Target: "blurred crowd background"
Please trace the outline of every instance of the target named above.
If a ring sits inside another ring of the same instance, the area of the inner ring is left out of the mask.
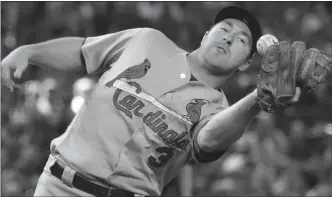
[[[189,51],[198,47],[203,35],[212,23],[214,15],[223,7],[236,4],[247,8],[257,16],[263,28],[263,32],[273,34],[280,40],[296,41],[301,40],[307,43],[308,48],[315,47],[332,55],[332,2],[307,2],[1,2],[1,54],[2,58],[19,46],[35,43],[66,36],[79,36],[83,37],[100,35],[130,28],[143,27],[150,27],[160,30],[181,47]],[[327,81],[319,86],[314,93],[303,93],[299,104],[287,110],[273,114],[261,113],[254,120],[245,134],[224,157],[210,164],[192,166],[194,179],[187,181],[193,185],[192,195],[235,196],[257,195],[262,196],[332,196],[332,77],[330,73]],[[1,87],[1,191],[3,196],[16,195],[32,195],[39,176],[47,160],[51,140],[63,133],[91,89],[98,79],[96,76],[86,76],[82,73],[63,73],[31,66],[19,82],[26,81],[16,92],[10,92],[7,88]],[[224,86],[224,90],[231,104],[235,102],[254,89],[258,70],[251,67],[247,72],[238,74]],[[177,187],[178,181],[173,181],[165,191],[174,196],[179,194]]]

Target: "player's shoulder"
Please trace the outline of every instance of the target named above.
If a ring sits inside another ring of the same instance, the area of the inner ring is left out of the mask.
[[[164,40],[170,42],[172,42],[164,33],[157,29],[151,28],[143,28],[141,32],[146,37],[150,40],[155,40],[153,41],[160,40]]]
[[[153,36],[155,35],[156,36],[165,36],[165,34],[160,31],[160,30],[148,27],[144,27],[146,28],[141,28],[141,33]]]
[[[119,33],[122,34],[120,33],[139,34],[149,35],[153,36],[154,35],[165,36],[162,32],[156,29],[148,27],[139,27],[137,28],[131,28],[118,31],[115,33]]]
[[[164,33],[157,29],[151,28],[143,28],[141,32],[146,39],[150,41],[150,43],[153,43],[153,45],[160,46],[161,46],[165,49],[172,49],[175,51],[184,51],[179,46],[166,35]]]

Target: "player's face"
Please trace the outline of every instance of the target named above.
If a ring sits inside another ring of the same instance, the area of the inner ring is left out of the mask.
[[[203,39],[199,50],[199,54],[206,64],[217,68],[219,72],[226,73],[232,72],[244,64],[250,52],[252,44],[252,36],[250,31],[247,25],[243,22],[239,20],[235,19],[225,19],[217,24],[205,35]]]

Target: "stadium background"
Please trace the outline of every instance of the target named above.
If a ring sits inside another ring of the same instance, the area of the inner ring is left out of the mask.
[[[4,58],[10,51],[22,45],[35,43],[65,36],[94,36],[137,27],[151,27],[160,30],[181,47],[190,51],[198,46],[204,33],[210,26],[215,13],[222,7],[232,4],[241,5],[254,13],[262,24],[263,32],[276,35],[279,40],[301,40],[306,42],[309,47],[316,47],[332,55],[332,3],[322,2],[1,2],[1,57]],[[291,195],[312,196],[332,196],[332,77],[330,73],[328,80],[312,94],[303,94],[299,104],[295,107],[273,114],[261,113],[253,122],[246,133],[235,145],[230,154],[219,160],[206,166],[194,166],[193,195],[234,195],[287,196]],[[98,78],[94,76],[84,76],[84,73],[64,73],[32,67],[24,75],[22,80],[29,80],[20,90],[11,93],[7,88],[2,87],[1,102],[1,186],[2,196],[32,195],[39,176],[47,159],[51,140],[62,134]],[[250,68],[247,72],[238,74],[223,88],[230,102],[233,103],[244,96],[255,87],[257,68]],[[169,194],[177,195],[178,190],[168,189]]]

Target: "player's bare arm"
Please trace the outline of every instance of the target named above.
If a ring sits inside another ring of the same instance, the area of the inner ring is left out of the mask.
[[[222,111],[217,114],[202,128],[197,137],[197,141],[198,145],[203,151],[208,152],[212,152],[226,150],[236,141],[240,138],[245,131],[247,126],[251,121],[258,113],[262,111],[260,107],[257,102],[257,90],[255,90],[239,101],[228,108]],[[300,88],[297,88],[294,96],[291,100],[292,103],[296,103],[299,99],[301,93]]]
[[[24,71],[28,68],[29,65],[34,65],[54,69],[66,71],[71,70],[83,69],[84,65],[81,59],[81,53],[80,49],[84,41],[84,38],[74,37],[66,37],[35,44],[21,46],[10,53],[7,57],[2,60],[1,65],[1,72],[4,83],[12,90],[16,85],[11,77],[14,71],[14,77],[19,79]]]

